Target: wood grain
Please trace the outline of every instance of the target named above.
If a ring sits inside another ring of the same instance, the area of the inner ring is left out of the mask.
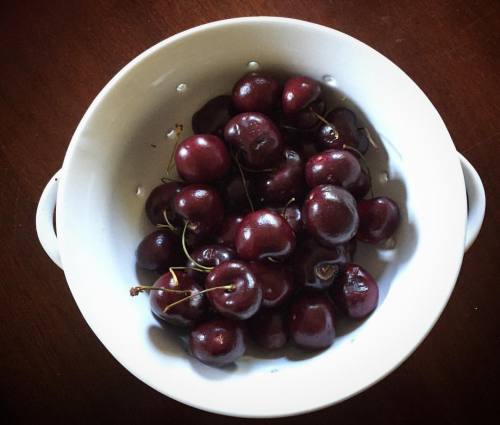
[[[500,4],[499,0],[273,1],[256,0],[154,1],[63,1],[2,2],[0,17],[0,231],[2,236],[0,262],[0,421],[5,424],[60,423],[93,423],[150,424],[162,422],[236,424],[253,422],[203,413],[166,398],[138,381],[114,360],[86,325],[68,290],[63,274],[46,256],[39,245],[34,228],[35,208],[44,184],[61,165],[70,137],[90,102],[110,78],[131,59],[151,45],[179,31],[209,21],[237,16],[273,15],[299,18],[337,28],[371,45],[399,65],[423,89],[440,112],[458,148],[476,167],[485,182],[489,206],[479,239],[465,257],[457,286],[439,322],[416,352],[391,375],[367,391],[339,405],[309,415],[261,422],[296,424],[312,423],[373,424],[471,424],[485,415],[500,414],[498,399],[500,340],[498,313],[500,309],[499,269],[500,231],[500,100]],[[297,391],[308,392],[298,384]]]

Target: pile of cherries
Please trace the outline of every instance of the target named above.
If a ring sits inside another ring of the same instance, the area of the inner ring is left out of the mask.
[[[231,96],[219,96],[207,102],[192,118],[194,135],[176,143],[168,169],[175,163],[180,180],[168,178],[152,191],[146,202],[147,217],[158,229],[141,240],[136,253],[138,266],[162,274],[152,286],[141,285],[131,288],[131,295],[149,291],[152,313],[163,323],[189,329],[189,351],[194,357],[209,365],[222,366],[235,361],[244,353],[248,337],[266,349],[278,349],[290,341],[305,349],[317,350],[329,347],[334,341],[337,316],[343,315],[354,320],[364,319],[377,307],[378,287],[373,277],[359,265],[352,263],[357,240],[377,245],[392,236],[399,223],[399,208],[389,197],[364,198],[371,189],[371,178],[363,157],[372,141],[368,132],[359,126],[355,114],[347,108],[338,108],[327,113],[322,88],[318,82],[304,76],[290,78],[283,83],[269,74],[251,72],[236,83]]]

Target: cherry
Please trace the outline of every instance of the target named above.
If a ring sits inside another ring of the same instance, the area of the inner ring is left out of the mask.
[[[172,222],[175,222],[175,218],[172,213],[173,211],[173,207],[172,202],[176,194],[179,193],[182,188],[182,184],[175,182],[169,182],[160,185],[154,188],[147,199],[145,207],[146,214],[153,225],[162,224],[167,224],[165,220],[164,214],[166,214],[168,219]]]
[[[175,277],[171,271],[164,274],[154,283],[152,289],[149,287],[137,287],[140,291],[145,290],[149,290],[150,294],[150,304],[153,314],[168,323],[174,325],[187,327],[192,325],[204,315],[207,305],[205,298],[202,294],[197,295],[202,289],[198,284],[183,271],[175,270]],[[189,296],[191,297],[184,301],[180,301]]]
[[[243,221],[244,215],[240,214],[230,214],[225,217],[222,223],[219,234],[216,239],[217,243],[234,249],[234,242],[236,231],[240,223]]]
[[[270,257],[274,259],[278,259],[287,257],[293,252],[296,243],[295,239],[295,235],[292,229],[283,217],[277,213],[269,209],[262,209],[246,215],[237,230],[235,238],[235,247],[240,258],[247,260],[262,260]]]
[[[225,140],[242,154],[243,161],[248,166],[257,169],[263,169],[271,167],[281,160],[283,148],[283,142],[282,137],[278,129],[272,121],[266,116],[260,113],[254,112],[246,112],[235,116],[228,122],[225,128],[224,135]]]
[[[309,105],[309,107],[299,112],[293,119],[293,123],[296,128],[303,129],[310,129],[314,127],[318,122],[319,118],[317,117],[323,115],[325,110],[325,104],[324,100],[320,98]]]
[[[319,129],[316,141],[317,145],[320,150],[329,149],[343,149],[344,144],[350,146],[364,154],[368,149],[369,143],[364,130],[358,127],[356,115],[350,110],[346,108],[336,108],[326,116],[326,120],[334,126],[323,124]]]
[[[307,183],[310,188],[323,184],[331,184],[342,187],[346,189],[354,185],[361,176],[362,170],[359,162],[355,156],[349,152],[344,150],[331,149],[313,156],[309,159],[305,167],[305,178]]]
[[[192,129],[195,134],[214,134],[220,137],[223,137],[224,126],[235,113],[232,103],[231,96],[225,95],[218,96],[210,100],[199,110],[192,116]]]
[[[293,203],[285,207],[282,215],[295,233],[296,235],[300,234],[303,230],[302,211],[298,204]]]
[[[216,231],[223,219],[224,213],[222,202],[217,192],[209,186],[198,184],[193,184],[183,188],[174,198],[174,209],[176,213],[189,223],[188,228],[194,233],[200,236],[206,236]]]
[[[337,245],[331,248],[326,248],[319,244],[312,238],[307,238],[298,246],[293,259],[296,280],[297,284],[307,288],[323,290],[331,286],[337,279],[341,273],[341,269],[343,265],[350,261],[351,257],[349,243]]]
[[[356,202],[352,195],[344,189],[331,185],[320,185],[311,190],[305,201],[303,208],[303,217],[307,231],[319,242],[324,245],[329,247],[333,247],[338,244],[346,242],[352,238],[356,233],[358,229],[359,219],[356,207]]]
[[[319,84],[310,78],[302,76],[289,78],[285,83],[282,99],[282,107],[285,115],[291,116],[295,115],[306,108],[318,99],[321,94],[321,88]]]
[[[187,138],[180,143],[176,151],[175,160],[178,173],[186,181],[192,183],[204,183],[213,181],[222,178],[229,170],[231,164],[231,160],[229,154],[225,145],[220,138],[214,135],[206,134],[198,134]]]
[[[281,96],[281,86],[278,80],[268,75],[260,73],[250,73],[241,78],[235,85],[233,89],[232,100],[235,107],[242,112],[254,112],[269,113],[280,106]]]
[[[349,317],[356,319],[362,319],[369,315],[377,306],[379,293],[378,286],[373,277],[365,270],[362,267],[355,264],[349,264],[345,267],[345,271],[341,275],[338,283],[332,286],[332,295],[335,302]]]
[[[263,295],[262,304],[265,307],[276,307],[281,305],[288,300],[292,293],[293,289],[293,275],[284,266],[277,264],[266,264],[258,262],[251,262],[249,266],[262,290]]]
[[[258,313],[249,320],[249,331],[255,342],[259,345],[267,349],[277,349],[283,347],[286,343],[288,339],[288,319],[287,311],[283,309],[260,309]]]
[[[206,245],[198,248],[190,253],[190,258],[187,263],[187,274],[199,281],[203,282],[207,274],[198,270],[196,270],[200,264],[205,268],[212,268],[217,266],[225,261],[231,260],[235,258],[236,254],[233,249],[219,245]]]
[[[221,191],[225,206],[230,210],[238,212],[243,211],[247,211],[250,209],[250,205],[247,196],[241,175],[239,173],[231,176],[221,183]],[[250,197],[252,197],[254,192],[254,186],[252,181],[245,176],[246,189]]]
[[[333,305],[329,298],[322,293],[312,293],[304,292],[294,301],[291,307],[290,322],[290,334],[294,342],[301,347],[314,350],[327,348],[333,343],[335,336],[335,319]]]
[[[304,196],[306,189],[304,178],[304,164],[300,155],[295,151],[291,149],[285,149],[283,161],[278,165],[276,169],[260,178],[257,182],[257,188],[256,190],[261,202],[267,203],[280,204],[285,203],[292,198],[300,198]]]
[[[206,290],[215,289],[207,293],[207,297],[214,308],[217,312],[224,316],[235,319],[243,320],[247,319],[256,313],[260,306],[262,301],[262,289],[248,265],[245,262],[232,260],[223,262],[212,270],[206,278],[205,284]]]
[[[365,171],[361,171],[361,172],[357,180],[345,187],[357,200],[361,199],[365,197],[370,190],[371,185],[370,184],[370,177]]]
[[[189,338],[189,350],[194,357],[206,364],[219,367],[233,363],[244,354],[246,348],[243,331],[240,324],[228,319],[222,318],[216,318],[211,320],[197,325],[191,332]]]
[[[400,219],[400,213],[397,204],[391,199],[387,197],[378,197],[365,200],[360,200],[357,207],[359,218],[359,229],[356,237],[361,241],[374,244],[382,242],[386,240],[393,235],[398,226]]]
[[[155,271],[162,273],[168,270],[169,268],[178,264],[183,260],[179,236],[168,229],[159,229],[146,236],[140,243],[136,251],[136,258],[138,266],[144,269]]]

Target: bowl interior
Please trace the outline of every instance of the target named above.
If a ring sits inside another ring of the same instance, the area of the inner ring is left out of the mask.
[[[312,410],[341,400],[378,381],[409,355],[431,328],[444,307],[454,285],[462,260],[466,209],[463,179],[454,146],[440,117],[424,94],[399,68],[367,46],[337,31],[300,21],[272,18],[249,18],[211,24],[182,33],[150,49],[122,70],[96,98],[77,130],[66,156],[58,199],[57,223],[63,264],[71,290],[86,320],[110,352],[129,370],[152,387],[180,401],[209,411],[238,416],[281,416]],[[131,298],[127,290],[137,282],[152,281],[154,277],[135,270],[135,248],[144,235],[153,230],[144,213],[145,198],[165,174],[173,142],[168,134],[177,122],[184,125],[183,137],[191,134],[191,116],[204,102],[217,95],[231,92],[232,84],[245,73],[256,68],[285,75],[305,74],[322,82],[330,106],[347,105],[356,110],[362,124],[368,127],[381,148],[368,154],[375,194],[392,196],[402,208],[402,222],[392,245],[380,248],[359,244],[356,260],[374,274],[381,288],[380,306],[372,316],[355,326],[339,323],[339,335],[331,349],[311,355],[289,347],[271,355],[253,348],[233,367],[218,370],[205,366],[187,356],[182,333],[162,329],[150,314],[147,296]],[[304,391],[296,391],[295,384],[300,381]]]

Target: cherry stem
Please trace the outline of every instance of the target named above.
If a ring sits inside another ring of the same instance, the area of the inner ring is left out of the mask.
[[[234,291],[235,289],[235,285],[233,284],[229,284],[227,285],[219,286],[205,289],[201,291],[195,293],[191,293],[190,295],[180,299],[166,306],[163,311],[165,313],[169,309],[175,306],[192,298],[196,297],[205,293],[210,292],[216,290],[223,289],[227,291]]]
[[[266,173],[275,171],[275,170],[271,168],[258,170],[256,169],[252,169],[245,166],[240,163],[241,168],[245,171],[247,172],[254,173]]]
[[[268,260],[273,263],[278,263],[280,262],[272,257],[267,257],[267,261]]]
[[[166,209],[162,212],[166,224],[157,224],[157,227],[161,227],[159,228],[165,227],[169,229],[174,232],[177,232],[177,228],[169,221],[167,214]]]
[[[335,126],[327,120],[324,117],[313,110],[312,107],[309,107],[309,111],[318,119],[325,124],[331,127],[333,132],[333,136],[335,140],[339,139],[339,134]]]
[[[170,170],[171,168],[175,153],[176,152],[179,141],[179,137],[183,130],[183,128],[182,124],[175,124],[175,144],[171,152],[167,168],[167,177],[169,177]]]
[[[285,216],[286,210],[292,203],[296,201],[297,200],[293,197],[289,200],[288,201],[283,208],[281,215],[284,216]]]
[[[370,170],[366,161],[366,160],[361,152],[355,148],[351,146],[344,144],[342,145],[343,149],[352,151],[358,154],[360,162],[361,162],[362,166],[368,177],[369,182],[370,192],[372,198],[374,197],[372,183],[372,179]]]
[[[249,203],[249,205],[252,211],[255,211],[255,209],[249,193],[245,176],[241,165],[236,155],[233,155],[233,158],[238,168],[242,182],[245,193],[246,196]]]
[[[376,151],[379,148],[377,144],[374,140],[372,136],[370,131],[365,127],[360,128],[364,131],[369,142],[373,147]]]
[[[185,238],[186,238],[186,231],[190,222],[186,221],[182,232],[181,242],[184,253],[186,256],[198,269],[194,268],[193,269],[207,273],[214,269],[211,267],[204,266],[200,264],[192,258],[187,249]]]
[[[174,182],[178,183],[182,183],[182,181],[181,180],[169,177],[163,177],[160,179],[162,182],[163,183]]]
[[[139,286],[135,286],[130,289],[130,295],[132,296],[136,296],[143,292],[155,290],[168,292],[175,293],[182,293],[184,294],[192,292],[188,290],[179,290],[162,287],[155,287],[151,285],[137,285]]]

